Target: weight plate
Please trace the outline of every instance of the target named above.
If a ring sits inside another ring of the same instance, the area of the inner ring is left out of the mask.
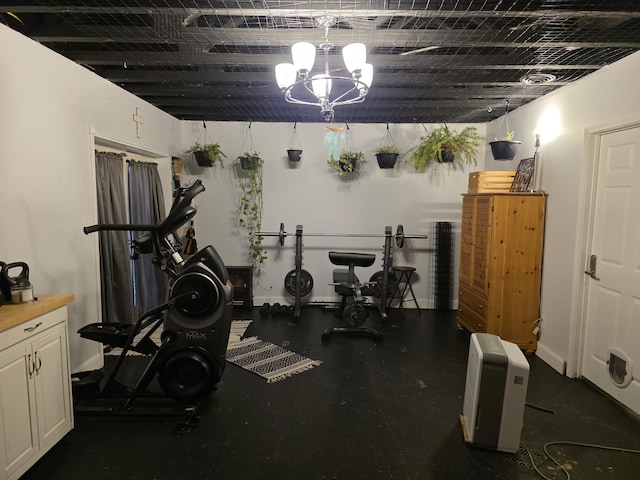
[[[300,287],[300,297],[310,294],[313,288],[313,279],[310,273],[303,269],[300,272],[300,277],[301,278],[297,279],[296,270],[290,270],[285,277],[284,285],[287,292],[292,295],[296,295],[296,282],[297,280]]]
[[[402,248],[404,244],[405,239],[403,226],[404,225],[400,224],[397,226],[396,239],[396,244],[398,248]]]
[[[352,303],[345,307],[343,317],[349,326],[358,327],[362,325],[366,320],[368,316],[367,312],[363,305],[359,303]]]
[[[384,271],[379,271],[370,276],[369,282],[374,284],[369,288],[371,288],[373,295],[378,298],[381,298],[382,294],[383,283],[383,279]],[[387,295],[392,295],[395,289],[397,284],[397,280],[393,272],[389,271],[387,278]]]

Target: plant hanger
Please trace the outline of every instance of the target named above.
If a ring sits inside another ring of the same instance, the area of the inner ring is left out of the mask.
[[[206,145],[210,144],[214,143],[213,142],[210,137],[207,130],[206,122],[203,119],[202,124],[203,122],[203,128],[200,133],[197,140],[196,139],[196,143],[200,143],[200,138],[204,136],[202,146],[203,144],[203,148],[206,148]]]
[[[355,144],[354,146],[352,131],[351,133],[350,127],[347,122],[345,122],[346,132],[345,150],[348,151],[356,151]]]
[[[390,124],[386,123],[386,129],[385,134],[378,145],[378,149],[387,145],[395,145],[395,143],[391,135],[389,125]]]
[[[290,162],[299,162],[301,158],[302,152],[302,147],[300,141],[298,137],[296,128],[297,126],[297,122],[294,122],[293,130],[291,136],[289,149],[287,151],[288,158]],[[297,146],[295,145],[297,141]]]
[[[292,133],[290,140],[290,144],[289,149],[292,150],[296,149],[296,143],[300,150],[302,149],[301,144],[301,143],[297,134],[297,122],[294,122]]]
[[[509,113],[509,102],[508,98],[505,101],[505,109],[504,120],[503,122],[506,127],[505,131],[506,133],[502,140],[513,140],[513,136],[515,133],[515,129],[511,121]]]
[[[249,122],[248,125],[245,135],[243,139],[242,148],[241,150],[244,152],[253,153],[255,152],[253,141],[251,127],[253,122]],[[247,142],[247,139],[249,144],[249,150],[245,149],[245,146]]]

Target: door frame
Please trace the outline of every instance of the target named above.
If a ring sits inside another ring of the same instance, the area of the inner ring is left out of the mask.
[[[587,268],[586,262],[592,248],[592,236],[597,186],[598,162],[602,136],[624,130],[640,127],[640,118],[586,127],[583,148],[585,165],[582,170],[578,208],[578,224],[574,263],[577,267],[575,272],[572,305],[570,323],[570,333],[566,375],[572,377],[582,377],[584,347],[586,328],[587,301],[588,287],[587,276],[584,272]]]
[[[166,159],[170,162],[172,157],[170,155],[153,152],[143,147],[131,144],[114,138],[97,131],[96,126],[90,125],[88,129],[88,143],[89,149],[88,156],[91,167],[90,168],[92,199],[92,216],[82,218],[83,227],[97,223],[98,214],[95,155],[95,150],[102,146],[121,150],[133,154],[137,154],[161,161]],[[93,241],[95,280],[97,288],[93,299],[95,319],[102,319],[101,285],[99,245],[98,235],[89,235],[88,241]],[[104,367],[103,346],[98,342],[88,342],[92,347],[86,347],[89,351],[88,357],[80,366],[75,368],[72,372],[95,370]],[[165,200],[166,206],[171,204],[171,197]]]

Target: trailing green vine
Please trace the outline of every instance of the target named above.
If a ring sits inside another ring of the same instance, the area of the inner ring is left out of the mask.
[[[249,160],[250,168],[242,170],[243,176],[238,178],[241,189],[241,195],[238,210],[238,220],[240,225],[248,235],[249,247],[248,255],[251,261],[256,276],[260,273],[261,267],[267,258],[266,253],[262,247],[263,236],[256,234],[261,231],[262,225],[263,201],[262,167],[264,162],[256,152],[246,152],[242,155]]]

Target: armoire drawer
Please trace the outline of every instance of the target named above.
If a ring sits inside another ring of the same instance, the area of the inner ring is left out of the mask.
[[[486,319],[476,313],[477,312],[464,303],[460,302],[458,308],[457,321],[470,331],[473,332],[481,332],[486,333],[487,327]]]
[[[478,316],[482,318],[485,324],[488,317],[488,301],[485,297],[474,292],[463,284],[460,284],[459,289],[459,304],[464,304]]]

